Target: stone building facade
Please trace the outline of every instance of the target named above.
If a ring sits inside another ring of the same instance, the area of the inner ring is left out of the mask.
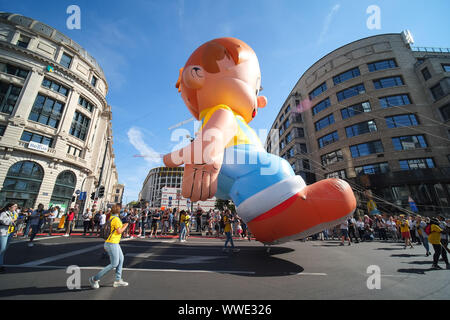
[[[87,192],[86,202],[77,204],[89,206],[94,203],[89,196],[100,184],[105,186],[105,197],[98,200],[97,207],[104,206],[113,193],[115,186],[119,183],[112,140],[112,113],[106,99],[108,85],[104,74],[98,63],[79,45],[57,30],[41,22],[20,15],[8,13],[0,13],[0,206],[11,201],[25,207],[36,207],[39,202],[46,206],[58,204],[67,208],[76,204],[71,201],[78,192]],[[101,183],[99,180],[103,159],[105,163]]]
[[[419,212],[433,214],[442,213],[450,215],[450,50],[437,48],[418,48],[411,45],[404,33],[379,35],[358,40],[333,51],[312,65],[301,77],[288,96],[272,126],[273,131],[266,141],[267,150],[278,154],[290,162],[297,174],[302,175],[308,183],[331,177],[339,177],[349,181],[357,194],[363,209],[365,203],[364,190],[370,189],[379,205],[387,212],[395,212],[399,207],[408,208],[408,198],[412,197],[418,206]]]

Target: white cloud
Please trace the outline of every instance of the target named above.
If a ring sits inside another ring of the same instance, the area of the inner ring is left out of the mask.
[[[145,143],[141,130],[135,127],[133,127],[128,130],[127,134],[129,142],[140,152],[140,156],[144,156],[143,157],[149,165],[153,166],[157,165],[161,165],[162,163],[161,155]]]
[[[336,4],[331,10],[328,14],[324,22],[324,23],[321,34],[320,35],[317,44],[321,44],[324,40],[327,34],[329,28],[331,24],[333,16],[335,15],[340,8],[341,5],[340,4]]]

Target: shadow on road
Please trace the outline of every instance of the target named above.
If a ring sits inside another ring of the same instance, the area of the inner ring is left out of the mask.
[[[398,257],[402,258],[417,257],[423,256],[425,255],[417,254],[392,254],[391,257]]]
[[[17,296],[25,296],[29,295],[32,296],[36,295],[55,294],[66,293],[72,291],[76,292],[89,291],[93,290],[89,287],[87,287],[75,290],[70,290],[66,287],[44,287],[40,288],[34,287],[28,287],[24,288],[16,288],[10,289],[0,290],[0,297],[7,297],[9,298]]]
[[[398,269],[397,272],[401,273],[418,274],[425,275],[425,272],[433,271],[437,271],[431,268],[423,269],[412,268],[408,268],[410,269]]]

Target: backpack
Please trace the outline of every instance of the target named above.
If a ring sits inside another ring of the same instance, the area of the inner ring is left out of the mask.
[[[111,222],[115,217],[107,221],[101,229],[100,232],[100,237],[104,239],[104,240],[108,240],[111,235],[115,230],[112,230]]]
[[[432,234],[431,233],[431,224],[427,224],[427,226],[425,228],[425,233],[428,235]]]
[[[94,222],[97,223],[100,221],[100,215],[101,217],[100,213],[96,213],[98,214],[95,214],[94,218]]]

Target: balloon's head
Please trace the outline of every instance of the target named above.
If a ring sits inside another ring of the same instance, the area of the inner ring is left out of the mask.
[[[256,54],[246,43],[234,38],[219,38],[208,42],[197,48],[180,71],[179,79],[176,86],[179,90],[184,101],[190,111],[198,121],[201,111],[222,104],[226,105],[243,117],[248,124],[257,114],[259,108],[265,107],[267,103],[266,97],[258,95],[261,89],[261,76],[259,64]]]

